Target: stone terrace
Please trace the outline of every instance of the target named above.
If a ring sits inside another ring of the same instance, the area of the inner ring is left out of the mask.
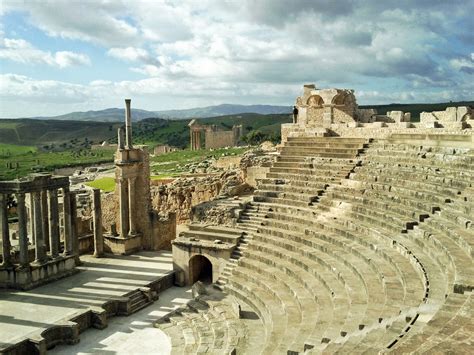
[[[131,256],[120,256],[96,259],[85,255],[81,257],[83,264],[78,268],[82,271],[75,275],[29,291],[0,291],[0,353],[23,353],[42,352],[59,343],[73,344],[79,342],[79,334],[90,327],[102,329],[107,326],[108,318],[115,315],[128,315],[152,303],[157,297],[157,292],[172,286],[173,276],[171,252],[141,252]]]
[[[445,352],[468,353],[472,348],[473,320],[472,293],[474,281],[473,255],[474,233],[473,215],[474,203],[474,150],[468,147],[449,146],[449,137],[442,147],[423,146],[405,136],[403,142],[346,138],[303,138],[289,137],[278,160],[259,184],[253,200],[240,216],[238,228],[246,232],[215,285],[235,298],[228,307],[241,307],[240,320],[245,319],[242,313],[256,315],[259,320],[231,330],[216,327],[213,319],[216,306],[207,306],[193,317],[183,316],[167,327],[167,333],[178,338],[174,342],[175,349],[185,349],[187,353],[198,353],[208,348],[199,343],[187,348],[186,335],[204,331],[207,344],[232,333],[232,344],[227,350],[268,354],[398,352]],[[239,324],[237,314],[222,309],[221,314],[228,324]]]

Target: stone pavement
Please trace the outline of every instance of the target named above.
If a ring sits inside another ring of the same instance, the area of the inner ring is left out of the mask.
[[[171,344],[170,340],[164,332],[160,329],[152,327],[156,320],[189,301],[192,297],[191,288],[186,288],[173,287],[160,294],[160,299],[151,305],[127,317],[115,317],[110,320],[107,328],[103,330],[89,329],[82,333],[80,343],[75,345],[60,345],[47,352],[50,354],[62,355],[79,354],[152,354],[169,354],[171,351]]]
[[[18,342],[23,339],[37,336],[44,330],[69,319],[91,307],[98,308],[112,297],[119,297],[162,277],[172,272],[172,256],[170,252],[141,252],[133,255],[110,257],[97,259],[87,255],[80,257],[83,263],[78,274],[28,291],[0,290],[0,350]]]

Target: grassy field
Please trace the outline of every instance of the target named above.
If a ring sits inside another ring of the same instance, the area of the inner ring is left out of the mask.
[[[50,152],[42,152],[31,146],[23,146],[4,144],[0,144],[0,180],[8,180],[18,178],[34,172],[50,172],[57,168],[79,166],[89,164],[95,164],[109,162],[113,161],[113,151],[92,151],[88,150],[74,151]]]
[[[98,188],[105,192],[110,192],[114,191],[115,187],[115,179],[111,177],[104,177],[87,183],[85,184],[91,187]]]

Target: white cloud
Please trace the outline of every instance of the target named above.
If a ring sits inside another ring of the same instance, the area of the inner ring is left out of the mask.
[[[52,53],[48,51],[43,51],[35,47],[30,43],[22,39],[13,39],[5,38],[0,41],[0,58],[9,60],[25,64],[45,64],[51,66],[56,66],[60,68],[64,68],[72,66],[87,65],[91,64],[89,57],[84,54],[67,51],[59,51],[55,53]]]
[[[464,58],[457,58],[450,60],[450,65],[456,70],[466,73],[470,74],[474,74],[474,53],[470,53],[470,57],[468,56]]]
[[[93,43],[94,47],[108,56],[107,61],[117,60],[125,62],[131,71],[146,76],[143,80],[106,81],[114,76],[117,67],[105,68],[103,77],[88,78],[91,83],[73,87],[88,99],[79,105],[92,105],[95,101],[115,107],[115,97],[134,96],[153,109],[184,107],[193,103],[201,105],[224,102],[289,104],[299,94],[301,83],[314,82],[321,86],[355,88],[374,95],[361,94],[362,103],[377,103],[408,100],[433,102],[438,98],[460,99],[472,96],[474,89],[468,73],[473,70],[472,36],[470,14],[474,12],[474,2],[421,0],[358,1],[356,7],[354,1],[306,0],[243,0],[238,2],[217,0],[148,1],[134,0],[133,4],[122,1],[39,1],[17,2],[4,0],[7,15],[12,8],[27,13],[28,22],[44,31],[47,35]],[[69,52],[50,53],[40,50],[20,40],[4,48],[3,57],[19,62],[40,63],[61,67],[88,63],[90,58]],[[47,85],[29,78],[32,85],[48,93]],[[65,82],[56,86],[72,90]],[[127,72],[120,71],[120,79],[126,78]],[[458,48],[460,42],[469,44],[464,48]],[[102,92],[110,92],[110,98],[103,97]]]

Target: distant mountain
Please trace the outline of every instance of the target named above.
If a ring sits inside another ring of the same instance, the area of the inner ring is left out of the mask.
[[[123,121],[125,116],[125,110],[116,108],[111,108],[97,111],[75,112],[70,113],[62,115],[49,117],[33,117],[33,119],[63,120],[74,121],[89,121],[112,122]],[[157,116],[155,112],[132,108],[132,121],[139,121],[145,118],[153,117]]]
[[[259,105],[246,105],[224,104],[219,105],[179,110],[172,110],[156,111],[156,114],[162,118],[179,119],[213,117],[246,113],[269,114],[289,114],[291,111],[291,106]]]
[[[269,114],[273,114],[290,113],[291,109],[290,106],[254,105],[243,105],[224,104],[220,105],[179,110],[150,111],[139,109],[132,109],[132,121],[140,121],[146,118],[157,117],[169,119],[203,118],[246,113]],[[109,108],[104,110],[80,112],[74,112],[56,116],[49,117],[45,116],[41,117],[28,117],[34,119],[78,121],[113,122],[121,122],[124,120],[125,110],[117,108]]]

